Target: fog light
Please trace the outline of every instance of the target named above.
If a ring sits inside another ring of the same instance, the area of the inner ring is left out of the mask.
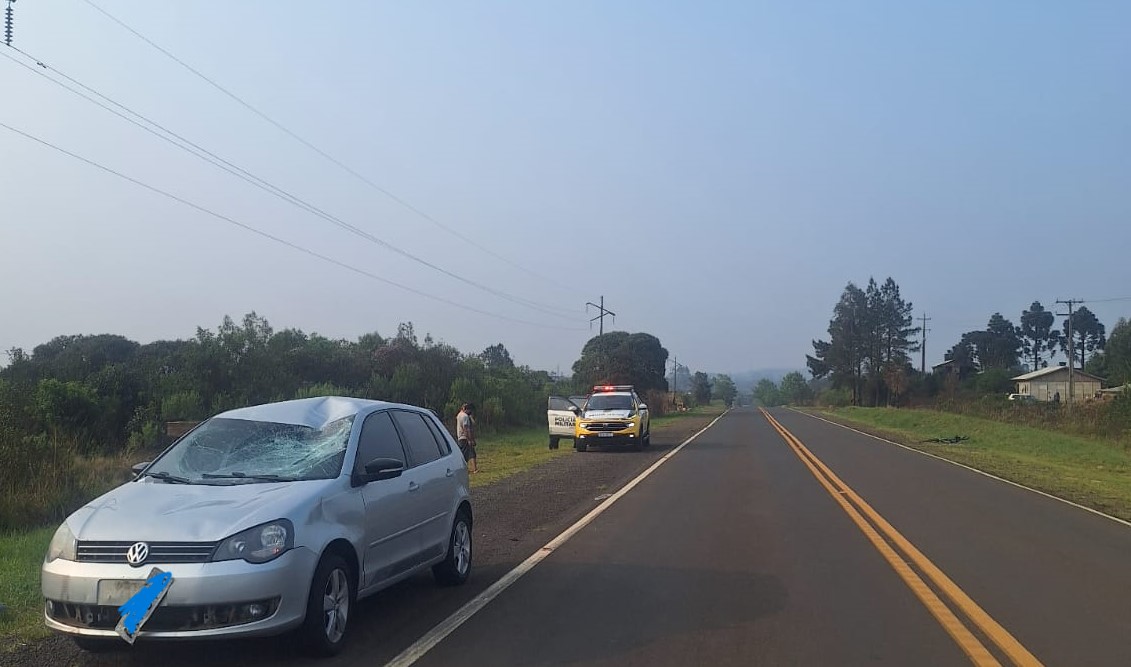
[[[257,603],[248,605],[247,610],[248,615],[252,618],[259,618],[267,614],[267,606],[263,604]]]

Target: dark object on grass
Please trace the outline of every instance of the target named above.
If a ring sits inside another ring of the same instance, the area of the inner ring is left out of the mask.
[[[922,443],[932,443],[955,444],[969,440],[969,437],[957,435],[949,438],[934,438],[922,441]]]

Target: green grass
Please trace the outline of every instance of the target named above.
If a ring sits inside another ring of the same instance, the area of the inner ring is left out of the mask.
[[[1057,496],[1126,520],[1131,520],[1131,456],[1116,442],[1005,423],[986,419],[929,410],[849,407],[813,411],[833,420],[852,425],[877,435]],[[954,445],[923,443],[926,439],[966,436],[970,439]]]
[[[478,473],[469,475],[471,487],[475,488],[501,480],[529,469],[548,460],[569,454],[573,451],[569,440],[563,440],[558,450],[550,450],[548,446],[549,437],[547,427],[538,427],[486,435],[480,438],[477,448],[477,459]]]
[[[39,585],[41,564],[54,531],[54,527],[0,534],[0,600],[8,609],[0,615],[0,636],[5,639],[2,650],[11,650],[18,641],[31,641],[45,636],[49,633],[42,620],[42,604]]]
[[[653,427],[659,428],[678,420],[688,417],[697,416],[716,416],[722,414],[726,409],[724,404],[720,401],[713,401],[710,405],[697,406],[684,412],[675,412],[659,417],[655,417],[652,421]]]

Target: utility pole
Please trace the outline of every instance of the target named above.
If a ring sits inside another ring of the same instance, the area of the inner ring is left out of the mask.
[[[918,318],[922,323],[921,361],[921,375],[925,375],[925,367],[926,345],[928,329],[925,324],[933,318],[928,318],[925,312],[922,317]]]
[[[5,15],[5,44],[10,47],[12,43],[14,18],[12,5],[17,0],[7,0],[7,5]]]
[[[604,297],[600,296],[600,305],[591,302],[587,302],[586,307],[588,313],[588,306],[592,306],[598,309],[599,314],[590,320],[591,322],[600,320],[600,335],[603,335],[603,330],[604,318],[607,316],[612,316],[615,324],[615,313],[606,309],[604,306]]]
[[[1068,351],[1069,385],[1067,404],[1070,408],[1074,400],[1074,365],[1075,347],[1073,337],[1073,328],[1072,324],[1073,310],[1073,306],[1084,301],[1077,299],[1071,299],[1067,300],[1057,300],[1056,303],[1061,304],[1066,304],[1068,307],[1068,314],[1059,313],[1056,315],[1068,317],[1068,334],[1067,347]]]

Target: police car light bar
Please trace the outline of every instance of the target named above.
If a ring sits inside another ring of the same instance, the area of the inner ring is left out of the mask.
[[[633,391],[633,385],[600,385],[594,387],[594,392],[602,392],[625,391]]]

